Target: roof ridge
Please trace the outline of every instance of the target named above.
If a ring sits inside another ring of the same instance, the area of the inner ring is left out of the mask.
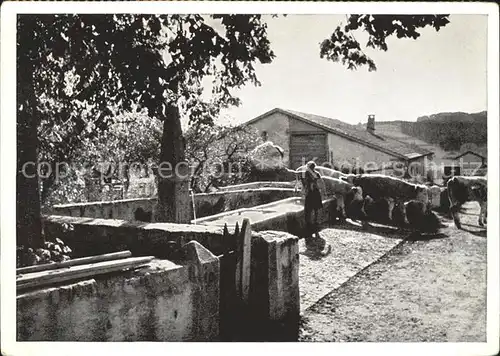
[[[389,140],[396,141],[407,146],[408,147],[417,148],[421,151],[425,152],[426,154],[433,153],[433,152],[429,150],[418,145],[411,144],[400,140],[396,138],[392,137],[382,134],[377,134],[382,137],[386,140]]]
[[[340,120],[320,115],[307,113],[288,109],[278,108],[274,109],[251,120],[247,123],[253,122],[271,113],[278,111],[288,114],[296,118],[317,126],[336,134],[343,136],[348,139],[361,143],[365,145],[400,158],[408,159],[408,155],[415,153],[422,156],[434,153],[418,146],[416,147],[412,145],[378,133],[375,135],[354,125],[344,122]],[[394,147],[394,143],[398,143],[399,147]]]

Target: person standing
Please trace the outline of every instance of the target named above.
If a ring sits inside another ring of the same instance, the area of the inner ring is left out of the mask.
[[[305,192],[305,197],[304,208],[306,228],[306,238],[310,238],[314,235],[319,239],[318,211],[323,208],[322,197],[319,188],[318,183],[322,176],[316,170],[315,162],[311,161],[306,164],[306,169],[303,176],[303,184]]]

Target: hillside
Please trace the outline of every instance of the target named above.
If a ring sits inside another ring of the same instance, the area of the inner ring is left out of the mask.
[[[434,114],[429,116],[422,116],[417,118],[417,122],[421,122],[432,121],[438,123],[455,123],[459,122],[476,123],[487,124],[487,111],[483,111],[481,112],[468,114],[470,113],[458,112],[450,113],[450,112]]]
[[[378,122],[376,125],[376,132],[382,135],[387,136],[405,143],[412,145],[416,145],[423,148],[434,152],[434,159],[433,159],[436,164],[450,164],[452,160],[450,158],[456,156],[455,151],[452,152],[443,150],[439,145],[433,144],[420,139],[413,136],[408,135],[402,132],[401,127],[403,122],[399,121],[395,122]]]
[[[474,144],[478,146],[485,146],[487,142],[487,111],[476,113],[465,113],[461,112],[449,113],[441,113],[419,117],[416,122],[402,121],[380,122],[376,122],[376,131],[406,142],[411,139],[422,142],[413,142],[420,145],[431,144],[440,148],[445,151],[459,151],[462,145],[467,144]]]
[[[459,150],[462,145],[468,143],[472,143],[479,146],[487,144],[487,114],[484,110],[483,112],[470,114],[460,112],[452,113],[441,113],[417,118],[417,122],[402,122],[401,127],[401,131],[405,134],[419,138],[426,142],[439,145],[443,150]]]

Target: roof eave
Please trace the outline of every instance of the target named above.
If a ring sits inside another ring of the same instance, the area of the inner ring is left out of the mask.
[[[487,159],[488,158],[480,154],[473,151],[468,150],[459,155],[451,159],[455,160],[460,158],[461,157],[462,157],[467,154],[470,153],[483,159]]]
[[[370,143],[364,141],[360,139],[353,136],[347,135],[341,132],[329,127],[315,122],[296,114],[280,108],[275,108],[261,115],[244,123],[241,125],[246,125],[251,124],[265,117],[277,112],[280,112],[287,115],[316,127],[323,129],[331,133],[338,135],[355,142],[360,143],[364,145],[374,149],[398,158],[408,161],[409,159],[404,155],[377,145]],[[429,155],[434,153],[432,152],[427,153],[412,159],[412,160],[424,156]]]
[[[242,125],[246,125],[254,123],[259,120],[276,112],[280,112],[288,114],[287,112],[286,112],[282,109],[278,108],[274,108],[252,119],[241,124]]]

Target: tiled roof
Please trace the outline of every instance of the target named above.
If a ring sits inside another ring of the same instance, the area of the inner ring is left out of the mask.
[[[254,122],[261,118],[266,116],[274,112],[279,111],[293,117],[324,129],[330,132],[344,137],[398,157],[407,160],[427,155],[434,153],[433,152],[418,146],[411,145],[386,136],[375,133],[371,133],[364,129],[359,128],[353,125],[348,124],[338,120],[322,116],[278,108],[249,121],[248,123]]]

